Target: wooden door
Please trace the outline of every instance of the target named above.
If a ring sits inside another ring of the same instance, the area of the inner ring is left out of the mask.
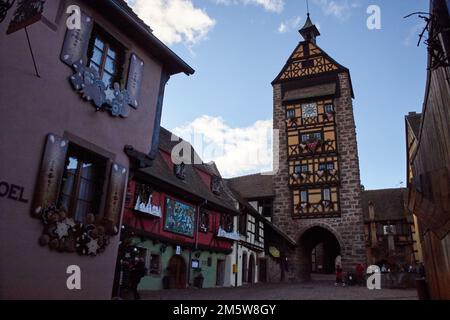
[[[170,259],[169,264],[169,268],[170,288],[173,289],[173,288],[178,289],[185,289],[186,287],[186,264],[184,260],[181,256],[175,255]]]
[[[250,255],[248,270],[248,282],[251,283],[255,283],[255,260],[253,255]]]
[[[263,259],[259,259],[259,264],[258,262],[259,268],[259,282],[266,282],[267,276],[267,260],[262,258]]]
[[[242,266],[241,271],[242,269],[242,281],[243,283],[247,282],[247,254],[245,253],[243,253],[242,260]]]
[[[225,261],[223,260],[218,259],[217,261],[216,280],[216,285],[219,286],[223,286],[224,284],[225,266]]]

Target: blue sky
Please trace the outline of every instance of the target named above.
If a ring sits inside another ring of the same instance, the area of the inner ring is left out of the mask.
[[[218,162],[213,154],[204,160],[216,160],[221,171],[227,176],[246,174],[266,169],[271,157],[264,157],[263,164],[246,166],[238,162],[248,150],[245,146],[254,142],[245,135],[261,134],[257,127],[271,125],[272,113],[272,82],[301,38],[297,31],[305,22],[306,14],[305,0],[166,0],[183,3],[185,21],[178,16],[174,8],[165,12],[174,22],[172,33],[169,27],[152,22],[150,17],[146,17],[142,7],[137,10],[164,41],[197,71],[193,76],[178,75],[171,78],[166,89],[162,125],[182,135],[194,127],[213,140],[218,131],[229,136],[236,148],[227,149],[231,154],[223,156]],[[320,27],[321,35],[318,39],[318,45],[337,61],[350,69],[355,95],[354,106],[362,182],[367,189],[398,187],[401,181],[405,181],[405,139],[404,116],[410,111],[421,111],[425,88],[426,72],[426,50],[424,46],[416,47],[422,21],[416,17],[403,20],[404,16],[415,11],[428,11],[428,0],[332,0],[310,0],[311,19]],[[381,8],[381,30],[370,30],[366,27],[367,7],[373,3]],[[164,0],[152,0],[160,3],[158,10],[164,11]],[[193,10],[193,17],[189,18],[188,10]],[[178,30],[177,21],[182,25]],[[286,28],[280,27],[283,22]]]

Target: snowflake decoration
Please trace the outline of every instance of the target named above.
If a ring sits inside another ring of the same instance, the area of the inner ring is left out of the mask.
[[[63,224],[64,223],[70,228],[71,228],[75,227],[76,223],[75,222],[72,218],[67,218],[63,220]]]
[[[81,92],[83,98],[89,101],[92,101],[96,107],[97,110],[101,109],[106,99],[105,91],[106,87],[102,80],[100,78],[97,70],[92,67],[88,67],[84,65],[83,60],[81,60],[76,63],[72,64],[75,71],[75,74],[70,77],[70,80],[75,89]]]
[[[54,232],[58,235],[59,239],[63,238],[64,237],[68,236],[68,233],[69,227],[66,223],[58,222],[56,224],[56,228]]]
[[[120,116],[124,117],[128,116],[129,112],[129,104],[132,103],[129,94],[127,90],[121,90],[119,83],[114,83],[114,89],[107,89],[108,100],[107,98],[106,103],[110,108],[111,114],[114,116]]]
[[[96,110],[100,110],[106,108],[114,116],[128,117],[129,113],[129,105],[133,103],[126,89],[121,89],[119,83],[114,83],[114,87],[112,88],[107,87],[101,79],[97,70],[92,67],[86,67],[82,59],[72,65],[75,72],[70,78],[70,80],[74,88],[82,94],[83,99],[90,101],[95,105]]]
[[[88,254],[92,254],[96,255],[100,247],[97,240],[96,239],[92,239],[85,245],[87,246]]]

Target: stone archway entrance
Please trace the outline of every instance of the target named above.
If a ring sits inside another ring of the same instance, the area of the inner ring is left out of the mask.
[[[330,230],[320,226],[313,226],[302,233],[299,240],[300,270],[300,278],[304,280],[311,280],[311,273],[322,273],[331,274],[335,272],[335,267],[334,265],[336,257],[341,254],[341,246],[338,239],[336,237]]]

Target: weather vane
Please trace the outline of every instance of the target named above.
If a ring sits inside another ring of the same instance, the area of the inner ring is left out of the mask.
[[[310,13],[309,10],[309,0],[306,0],[307,12],[308,17]]]

